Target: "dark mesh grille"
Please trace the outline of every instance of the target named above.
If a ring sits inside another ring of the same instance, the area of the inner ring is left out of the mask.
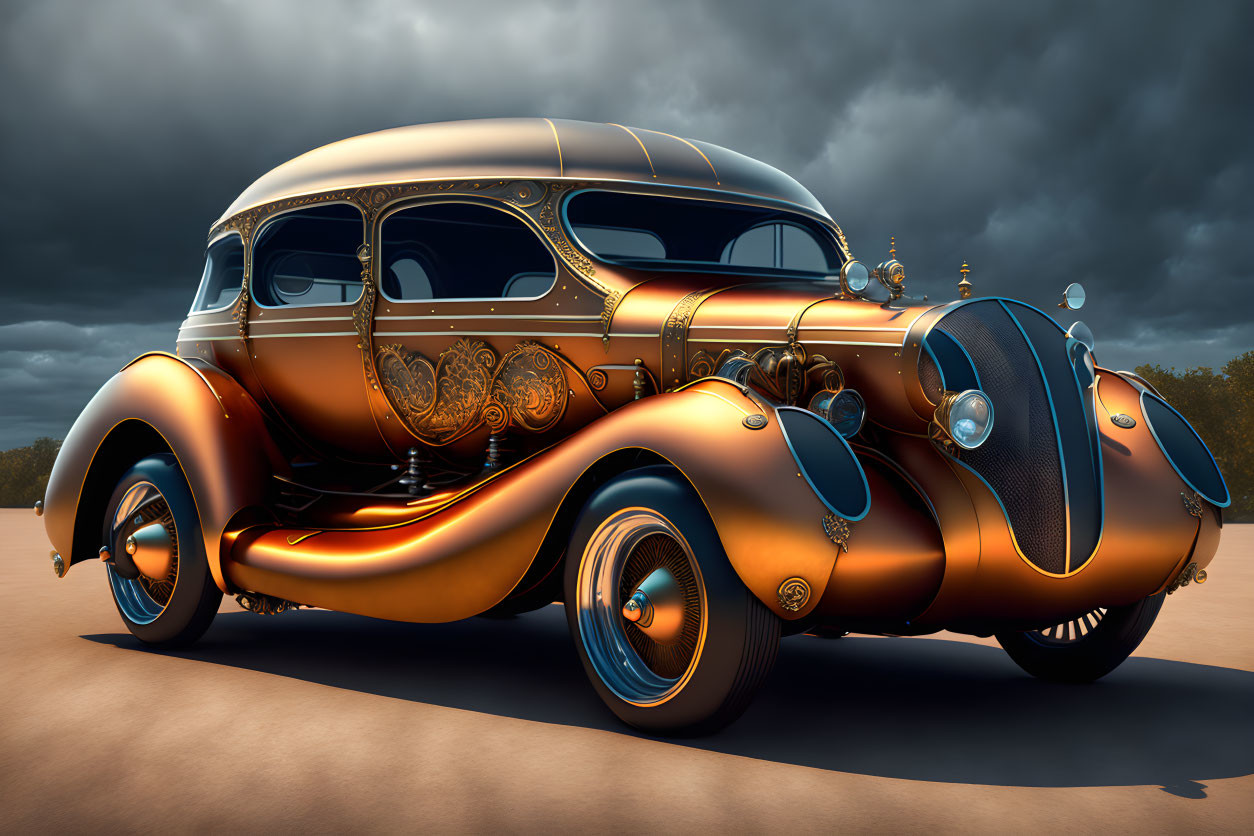
[[[975,450],[962,452],[961,459],[983,477],[1001,499],[1019,545],[1029,560],[1044,571],[1061,574],[1066,570],[1066,526],[1063,479],[1053,418],[1036,359],[1018,327],[997,301],[989,300],[965,305],[944,317],[937,326],[966,348],[976,366],[981,384],[994,406],[994,427],[987,441]]]
[[[1064,458],[1064,471],[1067,484],[1067,500],[1070,510],[1071,557],[1069,570],[1075,570],[1084,564],[1097,546],[1102,526],[1102,511],[1099,455],[1093,411],[1092,389],[1080,390],[1073,363],[1067,352],[1065,337],[1058,325],[1047,316],[1025,305],[1006,302],[1007,307],[1031,341],[1048,382]]]
[[[938,403],[943,387],[940,373],[936,363],[929,352],[925,351],[921,353],[919,364],[919,371],[920,381],[924,391],[933,403]]]

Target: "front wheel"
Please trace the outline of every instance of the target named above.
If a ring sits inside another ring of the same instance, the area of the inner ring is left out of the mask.
[[[654,466],[631,471],[602,486],[587,502],[577,522],[568,548],[565,583],[567,617],[581,662],[599,696],[623,722],[647,732],[690,735],[713,732],[740,716],[775,662],[780,636],[780,620],[747,590],[730,565],[713,524],[701,500],[673,468]]]
[[[1162,606],[1165,594],[1161,593],[1127,606],[1095,609],[1078,617],[1054,626],[1034,631],[996,633],[995,638],[1020,667],[1036,677],[1058,682],[1077,683],[1091,682],[1113,671],[1137,648],[1152,626]]]
[[[222,595],[211,576],[205,555],[199,518],[190,488],[175,458],[169,454],[146,457],[127,471],[117,485],[108,504],[103,527],[103,540],[112,557],[107,569],[110,586],[118,610],[129,631],[146,644],[165,649],[188,646],[205,632],[217,611]]]

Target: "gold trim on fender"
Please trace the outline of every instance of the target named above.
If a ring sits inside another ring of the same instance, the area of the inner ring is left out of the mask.
[[[809,585],[803,578],[793,577],[785,580],[780,586],[777,595],[779,604],[781,608],[790,612],[796,612],[806,605],[810,598],[811,592]]]

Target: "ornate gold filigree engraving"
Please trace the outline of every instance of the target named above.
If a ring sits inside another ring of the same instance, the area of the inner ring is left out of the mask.
[[[679,300],[668,315],[661,332],[661,354],[662,366],[659,377],[662,388],[668,390],[681,385],[687,373],[686,354],[687,332],[691,319],[707,291],[694,291],[687,294]]]
[[[1199,584],[1205,583],[1207,576],[1205,570],[1199,569],[1195,562],[1190,562],[1172,582],[1168,586],[1166,591],[1168,595],[1172,594],[1178,589],[1188,586],[1191,582],[1195,581]]]
[[[559,357],[534,341],[521,343],[499,360],[494,350],[481,341],[461,338],[442,353],[435,364],[419,353],[394,345],[382,345],[374,356],[384,394],[411,432],[428,443],[439,445],[450,443],[484,424],[494,433],[510,427],[539,433],[557,424],[565,410],[568,393],[566,378]]]
[[[811,593],[810,587],[804,579],[798,577],[794,577],[786,580],[781,584],[777,592],[777,596],[780,607],[785,610],[792,612],[800,610],[809,600]]]
[[[1190,494],[1182,492],[1180,494],[1186,512],[1195,517],[1201,519],[1203,507],[1200,495],[1195,492]]]
[[[843,551],[849,553],[848,543],[851,536],[851,527],[847,521],[829,512],[823,519],[823,528],[828,537]]]

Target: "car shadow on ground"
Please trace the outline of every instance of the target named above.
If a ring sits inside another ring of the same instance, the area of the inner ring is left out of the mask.
[[[828,770],[925,781],[1037,787],[1156,785],[1182,797],[1205,797],[1203,780],[1254,773],[1254,672],[1146,658],[1133,658],[1108,677],[1090,686],[1060,686],[1027,677],[997,648],[956,641],[854,637],[833,641],[802,636],[784,640],[776,670],[740,721],[713,737],[665,743]],[[605,709],[587,682],[573,650],[562,609],[554,606],[508,620],[475,619],[444,625],[401,624],[323,611],[302,611],[269,618],[242,613],[221,614],[199,644],[174,656],[268,673],[366,693],[529,720],[633,734]],[[130,634],[84,635],[84,639],[148,653]]]

